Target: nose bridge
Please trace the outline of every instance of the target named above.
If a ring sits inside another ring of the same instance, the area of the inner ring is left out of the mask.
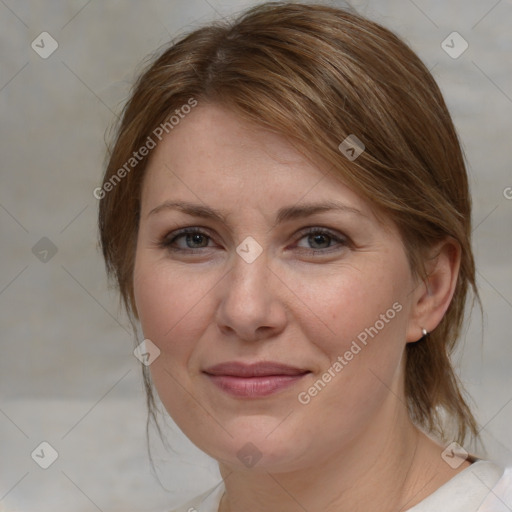
[[[256,339],[258,329],[265,327],[265,331],[273,331],[280,330],[284,324],[285,316],[283,308],[279,306],[279,299],[275,294],[276,290],[271,283],[272,279],[268,259],[268,252],[254,239],[245,239],[236,247],[236,252],[231,259],[229,277],[225,283],[217,314],[217,320],[221,329],[227,329],[236,333],[237,338],[248,340]]]
[[[257,300],[256,294],[260,294],[264,289],[264,284],[268,282],[268,275],[271,271],[268,267],[268,253],[254,238],[249,236],[244,239],[236,248],[236,253],[233,257],[230,287],[236,294],[248,294]]]

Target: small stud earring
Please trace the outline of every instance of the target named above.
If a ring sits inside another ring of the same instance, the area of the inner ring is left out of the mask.
[[[422,328],[422,333],[423,337],[427,336],[428,332],[425,328]]]

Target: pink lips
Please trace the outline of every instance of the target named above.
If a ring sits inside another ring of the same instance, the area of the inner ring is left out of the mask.
[[[204,371],[212,381],[215,384],[224,391],[234,396],[239,397],[254,398],[267,396],[290,386],[299,380],[305,375],[310,372],[307,370],[278,363],[272,362],[263,362],[250,364],[246,364],[238,362],[226,362],[208,368]]]

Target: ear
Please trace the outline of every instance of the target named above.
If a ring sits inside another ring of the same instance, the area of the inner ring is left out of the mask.
[[[431,332],[438,326],[445,314],[451,302],[455,289],[460,266],[461,254],[460,244],[454,239],[449,237],[429,249],[425,263],[426,276],[419,282],[413,293],[413,298],[411,306],[411,313],[406,338],[407,342],[414,342],[423,338],[422,329]]]

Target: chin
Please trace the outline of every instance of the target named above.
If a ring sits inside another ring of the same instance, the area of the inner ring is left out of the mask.
[[[288,426],[280,425],[282,418],[278,420],[274,417],[257,418],[253,416],[247,416],[243,418],[237,418],[232,422],[226,422],[225,427],[232,437],[221,429],[216,429],[220,435],[212,436],[212,432],[199,434],[196,439],[191,439],[200,449],[221,463],[234,469],[255,472],[282,472],[291,471],[297,468],[298,459],[302,458],[297,447],[303,447],[305,443],[298,440]]]

